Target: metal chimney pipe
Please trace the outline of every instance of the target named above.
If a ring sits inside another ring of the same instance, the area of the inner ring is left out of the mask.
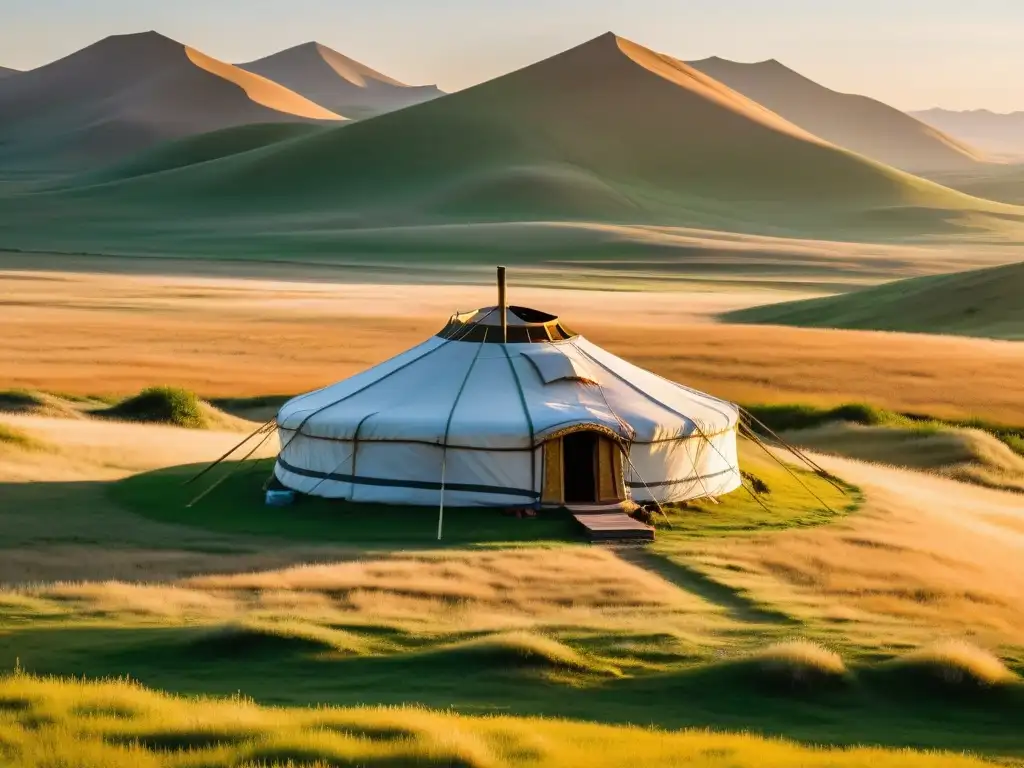
[[[498,303],[501,321],[502,343],[507,343],[507,303],[506,280],[506,268],[503,266],[497,266],[498,296]]]

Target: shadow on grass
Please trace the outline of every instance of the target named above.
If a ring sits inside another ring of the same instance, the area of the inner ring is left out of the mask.
[[[268,507],[264,501],[263,485],[273,466],[272,458],[241,467],[236,463],[226,463],[194,484],[182,485],[205,465],[183,466],[137,475],[110,486],[111,497],[125,509],[152,520],[230,534],[258,535],[319,544],[419,547],[492,545],[505,543],[584,542],[580,529],[565,510],[543,511],[535,518],[515,518],[495,509],[445,507],[442,541],[437,539],[438,515],[437,507],[412,507],[357,503],[301,496],[289,507]],[[189,506],[203,491],[220,482],[210,493]]]
[[[782,612],[761,605],[741,592],[675,560],[653,552],[631,548],[622,548],[618,553],[621,558],[658,575],[678,587],[725,609],[733,619],[750,623],[797,624],[800,622]]]

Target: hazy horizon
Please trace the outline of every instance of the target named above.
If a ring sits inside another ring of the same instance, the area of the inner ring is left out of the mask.
[[[1024,72],[1024,48],[1017,39],[1024,26],[1024,5],[1008,0],[980,0],[968,5],[948,0],[905,0],[899,9],[882,0],[843,2],[823,13],[813,0],[778,0],[769,6],[755,0],[694,0],[685,6],[668,0],[641,0],[626,8],[606,0],[529,0],[498,7],[482,7],[467,0],[447,0],[429,5],[411,0],[361,6],[317,0],[221,0],[216,3],[182,0],[169,7],[162,3],[97,0],[85,8],[70,0],[6,0],[5,25],[0,30],[0,65],[22,69],[38,67],[112,34],[156,30],[230,62],[248,61],[313,39],[409,84],[434,84],[452,92],[522,67],[610,30],[665,53],[690,61],[714,55],[741,61],[777,60],[833,89],[869,95],[903,109],[988,109],[1002,113],[1024,109],[1020,72]]]

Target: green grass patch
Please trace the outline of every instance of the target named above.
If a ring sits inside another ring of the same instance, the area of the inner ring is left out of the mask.
[[[149,519],[227,533],[278,537],[284,539],[365,546],[437,546],[438,508],[364,504],[299,495],[293,505],[284,509],[265,506],[263,485],[273,469],[273,458],[242,465],[226,463],[196,484],[185,486],[184,482],[205,467],[201,465],[173,468],[139,475],[112,485],[110,493],[121,506]],[[719,499],[666,507],[667,519],[657,515],[654,520],[660,538],[732,535],[825,524],[855,509],[862,500],[856,488],[844,486],[845,494],[814,473],[794,468],[788,471],[744,442],[741,463],[770,493],[753,496],[741,489]],[[509,517],[496,510],[473,508],[445,508],[442,545],[504,546],[520,542],[583,542],[581,529],[565,511],[543,509],[536,518]],[[190,508],[189,503],[209,486],[224,481]]]
[[[203,407],[203,403],[196,394],[185,389],[165,386],[158,386],[145,389],[140,393],[96,414],[109,418],[130,421],[165,424],[194,429],[202,429],[209,427],[209,419]]]
[[[437,541],[438,509],[434,507],[412,507],[354,503],[300,495],[291,507],[279,508],[265,506],[263,486],[273,467],[273,458],[245,464],[226,463],[198,483],[187,486],[182,484],[206,465],[173,468],[139,475],[112,485],[110,491],[114,500],[133,512],[153,520],[239,535],[266,536],[297,541],[376,547],[392,545],[422,547],[484,545],[517,542],[581,542],[578,524],[564,511],[543,511],[535,518],[507,517],[497,510],[474,508],[445,508],[442,542]],[[220,485],[190,508],[189,503],[207,487],[223,479]]]
[[[665,506],[666,516],[656,514],[653,518],[659,542],[670,543],[675,540],[713,536],[740,535],[827,524],[857,509],[863,500],[859,489],[839,481],[837,488],[815,473],[793,466],[783,467],[751,443],[742,440],[740,462],[743,468],[745,489],[740,489],[716,500],[705,499]]]

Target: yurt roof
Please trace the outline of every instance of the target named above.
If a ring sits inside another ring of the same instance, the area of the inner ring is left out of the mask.
[[[440,333],[394,358],[346,380],[289,401],[281,410],[277,421],[284,434],[300,431],[311,438],[358,442],[424,443],[480,450],[529,450],[558,434],[583,428],[600,430],[628,442],[656,443],[705,438],[735,427],[739,415],[735,405],[671,382],[620,358],[563,327],[554,315],[519,307],[508,307],[507,343],[502,344],[501,329],[491,321],[499,311],[492,307],[455,315]]]
[[[539,343],[564,340],[576,337],[576,333],[565,326],[557,316],[535,309],[518,306],[509,306],[505,308],[506,330],[505,338],[500,334],[501,320],[500,306],[492,306],[466,312],[454,314],[438,335],[442,338],[481,343]]]

